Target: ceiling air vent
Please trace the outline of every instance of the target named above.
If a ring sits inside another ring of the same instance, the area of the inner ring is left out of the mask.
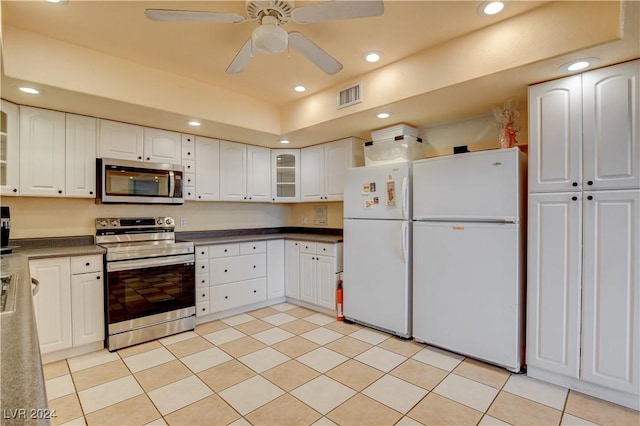
[[[342,90],[338,93],[337,102],[337,108],[339,109],[347,107],[352,105],[357,104],[362,102],[362,83],[358,83],[355,85]]]

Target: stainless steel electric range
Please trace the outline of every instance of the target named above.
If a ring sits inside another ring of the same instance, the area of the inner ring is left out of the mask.
[[[107,344],[110,351],[195,328],[195,279],[194,242],[175,241],[175,221],[170,217],[141,217],[137,218],[96,218],[96,243],[106,249],[105,260],[106,281],[105,290],[105,303],[107,331]]]

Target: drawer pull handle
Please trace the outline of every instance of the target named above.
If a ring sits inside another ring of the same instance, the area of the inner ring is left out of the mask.
[[[228,250],[226,249],[224,249],[225,254]]]
[[[228,272],[228,269],[225,269],[224,271],[225,273]]]
[[[99,280],[102,278],[99,276],[98,275],[96,279]]]
[[[253,290],[253,293],[257,293],[257,290]]]
[[[201,282],[202,283],[204,284],[205,282],[204,278]]]
[[[201,310],[203,311],[201,312],[205,312],[206,310],[207,309],[203,307]]]
[[[256,250],[256,247],[254,245],[253,249]]]
[[[205,297],[207,295],[203,293],[202,296],[203,297]]]
[[[86,262],[85,266],[88,266],[86,267],[90,266],[90,262]]]
[[[253,265],[254,270],[256,267],[256,265]]]
[[[228,299],[228,296],[225,296],[225,299]]]
[[[204,269],[205,269],[205,265],[202,265],[201,268]]]

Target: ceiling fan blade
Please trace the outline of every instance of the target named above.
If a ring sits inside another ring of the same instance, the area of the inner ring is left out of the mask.
[[[377,16],[382,15],[384,11],[384,5],[382,0],[359,0],[354,1],[348,0],[334,0],[295,8],[292,13],[292,17],[294,21],[301,24],[325,22],[328,21]]]
[[[195,11],[176,10],[162,9],[146,9],[145,14],[148,19],[159,21],[178,21],[201,22],[228,23],[241,23],[245,21],[245,18],[241,15],[234,13]]]
[[[288,40],[289,45],[326,73],[332,75],[342,70],[343,65],[322,49],[299,32],[290,32]]]
[[[245,69],[252,57],[252,40],[250,37],[244,44],[226,70],[226,73],[231,74],[240,73]]]

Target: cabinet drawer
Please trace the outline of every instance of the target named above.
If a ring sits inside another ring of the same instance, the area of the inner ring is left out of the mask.
[[[249,255],[215,259],[210,259],[211,285],[223,284],[266,276],[266,256],[263,252],[262,254]]]
[[[266,241],[259,241],[257,242],[252,242],[240,243],[239,251],[241,255],[257,253],[262,253],[266,252]]]
[[[209,247],[207,246],[197,246],[199,247],[195,247],[195,259],[197,260],[208,259],[209,257]]]
[[[184,135],[183,133],[181,143],[181,148],[183,162],[184,164],[184,160],[195,160],[195,137],[191,135]]]
[[[209,258],[215,258],[224,257],[235,256],[239,255],[239,244],[224,244],[209,246]]]
[[[313,242],[309,242],[303,241],[301,242],[300,243],[300,253],[303,253],[316,254],[317,250],[317,243]]]
[[[185,174],[190,173],[195,173],[195,161],[193,160],[189,160],[183,159],[182,161],[182,165],[184,169],[184,172]]]
[[[216,286],[212,286],[210,290],[210,312],[218,312],[266,300],[266,277]]]
[[[196,304],[196,316],[202,316],[210,313],[210,302],[208,301],[202,301],[197,303]]]
[[[209,301],[209,287],[200,287],[202,288],[197,288],[195,292],[195,296],[196,304],[200,302],[207,301]]]
[[[206,274],[196,274],[195,278],[196,282],[196,287],[198,288],[205,287],[209,287],[210,283],[210,276],[207,272]]]
[[[317,254],[335,257],[336,255],[336,244],[330,243],[317,243]]]
[[[209,270],[209,260],[207,259],[198,259],[196,260],[195,273],[198,274],[208,274]]]
[[[103,268],[103,255],[91,255],[85,256],[71,257],[71,274],[78,274],[94,272],[102,272]]]

